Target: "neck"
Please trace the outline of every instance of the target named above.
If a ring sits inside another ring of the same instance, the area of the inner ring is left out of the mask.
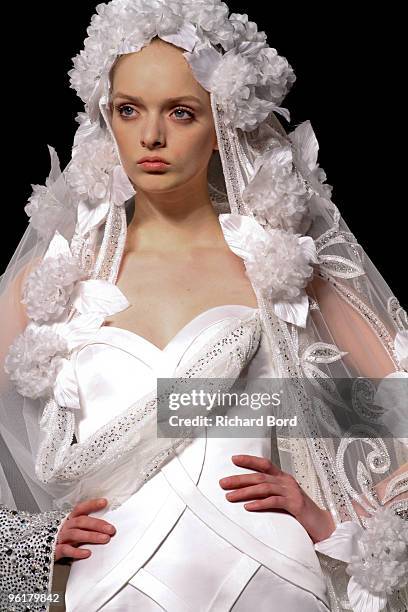
[[[184,187],[182,192],[149,193],[138,190],[135,196],[135,209],[133,217],[128,227],[127,238],[127,250],[141,252],[185,252],[200,248],[219,248],[225,246],[225,240],[218,220],[218,216],[214,209],[208,193],[207,184],[204,189],[198,193],[196,189]]]

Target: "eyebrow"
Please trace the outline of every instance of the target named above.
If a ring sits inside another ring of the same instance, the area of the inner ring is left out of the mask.
[[[164,101],[169,104],[177,104],[187,100],[193,101],[201,105],[201,101],[198,97],[190,95],[181,96],[167,99]],[[121,98],[129,99],[136,103],[143,104],[142,98],[124,93],[120,92],[117,92],[112,99]]]

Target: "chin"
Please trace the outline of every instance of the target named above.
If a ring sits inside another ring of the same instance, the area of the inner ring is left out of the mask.
[[[170,177],[165,175],[165,173],[156,173],[154,174],[152,173],[148,176],[138,177],[137,181],[132,178],[134,184],[136,189],[147,192],[157,192],[171,190],[176,189],[181,187],[185,184],[186,180],[175,179],[175,176]]]

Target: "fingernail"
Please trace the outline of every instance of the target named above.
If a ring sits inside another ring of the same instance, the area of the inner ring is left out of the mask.
[[[98,502],[98,506],[102,506],[101,507],[105,505],[106,503],[106,499],[99,499]]]

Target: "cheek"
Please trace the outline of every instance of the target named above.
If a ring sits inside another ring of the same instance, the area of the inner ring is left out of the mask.
[[[122,161],[125,166],[134,162],[135,152],[135,140],[131,130],[125,128],[117,129],[113,128],[113,132],[117,143]]]
[[[113,123],[112,129],[119,147],[125,150],[130,146],[132,138],[131,134],[131,130],[127,129],[124,125],[118,126],[117,124]]]
[[[210,133],[207,129],[201,133],[192,134],[192,133],[184,135],[176,140],[178,141],[174,143],[174,147],[171,147],[175,159],[182,161],[187,167],[197,167],[208,163],[208,158],[212,150],[212,143]]]

